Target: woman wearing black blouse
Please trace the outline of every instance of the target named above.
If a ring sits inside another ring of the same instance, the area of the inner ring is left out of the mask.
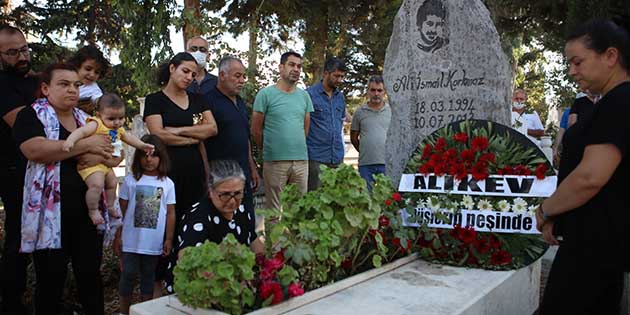
[[[144,120],[150,133],[158,136],[167,144],[172,166],[168,176],[175,183],[176,203],[176,221],[179,222],[183,213],[190,208],[192,204],[200,199],[204,192],[205,171],[205,149],[203,145],[203,140],[218,133],[216,123],[210,110],[202,98],[194,94],[189,94],[186,89],[194,79],[197,69],[197,64],[193,56],[186,52],[175,55],[167,64],[160,66],[158,77],[159,84],[163,87],[161,91],[148,95],[145,100]]]
[[[175,244],[175,253],[167,275],[167,292],[173,293],[172,285],[173,281],[172,271],[178,258],[187,247],[199,246],[207,240],[219,244],[227,234],[233,234],[240,243],[249,245],[253,252],[261,254],[264,250],[264,246],[249,222],[253,219],[249,212],[245,211],[242,201],[244,194],[245,176],[237,161],[227,160],[212,161],[208,183],[208,196],[203,198],[199,203],[194,205],[184,216],[178,228]]]
[[[543,202],[537,211],[538,227],[546,241],[554,245],[560,245],[552,266],[540,310],[540,314],[619,314],[620,299],[623,288],[623,271],[629,270],[630,200],[627,196],[630,185],[630,125],[625,121],[630,115],[630,39],[627,31],[608,20],[596,19],[584,24],[569,37],[565,49],[571,75],[583,89],[602,96],[590,116],[578,120],[576,124],[567,130],[563,139],[563,152],[559,177],[560,183],[555,193]]]
[[[86,155],[93,155],[86,166],[102,163],[112,167],[118,165],[122,158],[111,158],[112,143],[104,136],[96,135],[80,140],[70,153],[62,150],[62,144],[71,132],[83,125],[88,115],[76,108],[78,102],[80,81],[75,67],[65,64],[56,64],[49,67],[42,75],[41,93],[45,96],[19,112],[15,121],[13,132],[22,159],[28,163],[19,171],[25,175],[25,198],[22,210],[22,252],[32,252],[36,276],[35,299],[35,314],[57,314],[59,303],[62,298],[69,261],[73,262],[72,267],[78,287],[79,299],[86,314],[105,314],[99,256],[100,248],[96,227],[89,218],[84,196],[88,188],[76,169]],[[33,214],[40,219],[33,221]]]

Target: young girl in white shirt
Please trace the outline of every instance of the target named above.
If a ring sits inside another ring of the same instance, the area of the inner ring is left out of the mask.
[[[140,139],[146,143],[154,145],[155,149],[151,156],[140,150],[135,151],[132,167],[132,173],[126,176],[119,193],[119,200],[123,215],[123,231],[118,233],[114,242],[115,249],[122,261],[122,269],[119,287],[120,314],[129,314],[134,276],[139,275],[141,298],[144,302],[153,298],[156,267],[160,256],[166,256],[171,252],[175,223],[175,190],[173,182],[167,177],[170,162],[168,156],[167,150],[163,142],[156,135],[145,135]]]

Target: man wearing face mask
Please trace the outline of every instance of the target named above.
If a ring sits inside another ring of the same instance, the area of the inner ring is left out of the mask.
[[[512,108],[512,127],[532,138],[536,138],[544,135],[544,128],[537,112],[533,110],[527,110],[526,105],[527,95],[524,89],[516,89],[513,94],[512,101],[513,101]]]
[[[187,89],[189,92],[202,95],[207,100],[208,93],[217,85],[217,77],[214,75],[207,72],[206,67],[209,57],[208,43],[204,38],[197,36],[187,40],[186,51],[189,53],[195,58],[198,66],[196,75],[194,80]]]
[[[26,264],[25,255],[19,253],[21,226],[22,183],[23,179],[18,176],[17,167],[17,155],[16,146],[12,136],[12,129],[17,114],[24,106],[28,106],[33,103],[38,80],[30,72],[30,51],[24,35],[19,29],[8,25],[0,25],[0,64],[2,68],[0,72],[0,94],[3,98],[0,102],[0,145],[0,193],[5,213],[5,225],[4,248],[0,273],[2,288],[2,314],[25,314],[26,310],[21,301],[22,295],[26,287]]]

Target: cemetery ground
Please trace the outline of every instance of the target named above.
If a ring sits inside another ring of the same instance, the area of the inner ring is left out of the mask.
[[[110,246],[103,249],[103,260],[101,268],[104,290],[105,310],[105,314],[112,314],[118,311],[118,285],[120,273],[119,270],[119,259],[113,252]],[[80,308],[77,296],[77,289],[72,276],[70,269],[63,300],[64,308],[67,314],[73,314],[72,310]],[[34,293],[35,277],[34,269],[30,261],[27,272],[27,290],[25,294],[25,303],[30,309]],[[541,288],[540,292],[541,298],[551,264],[552,258],[547,260],[548,256],[543,256],[542,260],[541,279]],[[0,249],[4,248],[4,219],[5,213],[2,205],[0,203]],[[140,299],[138,288],[136,285],[136,290],[134,290],[133,303],[138,303]]]

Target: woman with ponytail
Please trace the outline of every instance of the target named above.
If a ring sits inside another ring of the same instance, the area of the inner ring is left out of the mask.
[[[194,57],[188,53],[183,52],[175,55],[170,61],[159,68],[158,81],[162,89],[155,93],[148,95],[145,100],[144,120],[150,133],[156,135],[167,145],[167,149],[171,162],[171,166],[168,176],[174,183],[175,189],[175,198],[176,226],[185,212],[195,203],[199,201],[206,191],[205,186],[207,170],[206,153],[203,140],[217,134],[217,126],[209,107],[200,96],[188,93],[186,90],[193,80],[197,70],[197,64]],[[157,269],[156,280],[163,280],[166,269],[166,260],[159,260]]]
[[[569,65],[569,73],[582,89],[602,96],[595,106],[593,114],[578,121],[566,131],[562,141],[563,149],[559,173],[559,185],[555,193],[543,202],[537,210],[538,227],[547,243],[560,246],[551,269],[539,314],[619,314],[620,300],[623,289],[623,272],[630,270],[630,238],[627,233],[630,229],[630,199],[626,197],[630,183],[630,125],[626,122],[630,114],[630,42],[628,31],[609,20],[594,19],[581,26],[568,37],[565,52]]]

